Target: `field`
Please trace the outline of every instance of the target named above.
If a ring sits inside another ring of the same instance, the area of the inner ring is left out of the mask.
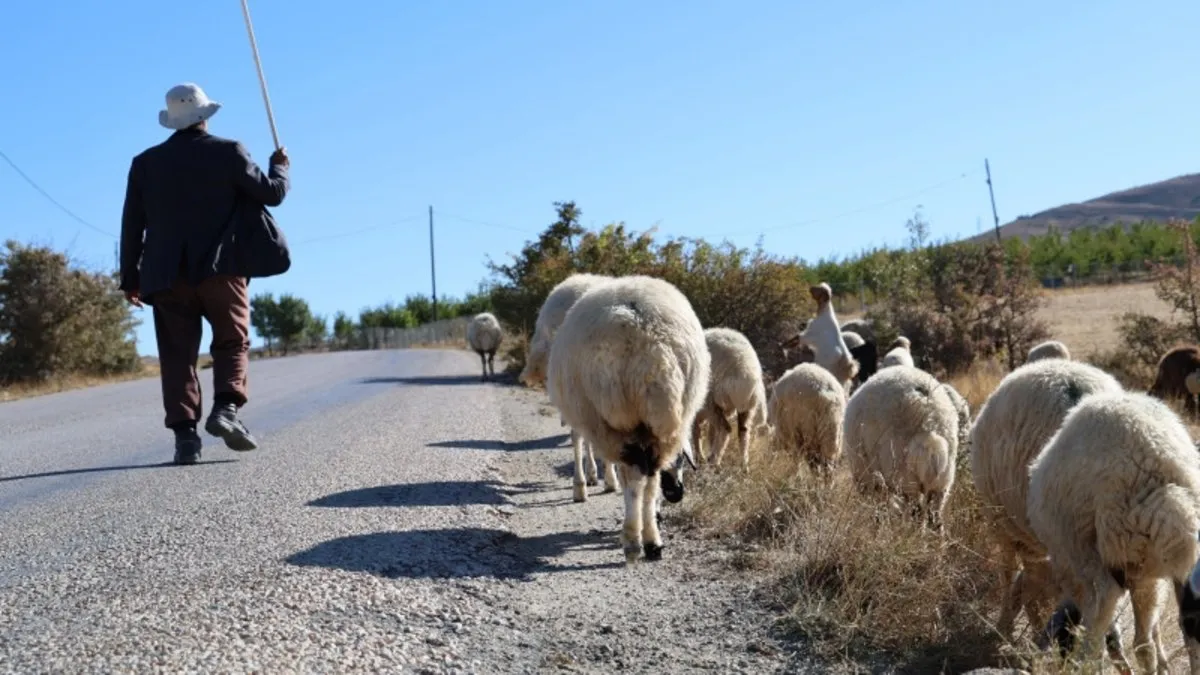
[[[1112,350],[1118,346],[1117,321],[1124,312],[1137,311],[1165,319],[1171,314],[1171,308],[1155,296],[1153,283],[1142,283],[1108,286],[1095,286],[1046,292],[1047,304],[1041,311],[1041,318],[1047,322],[1054,337],[1064,342],[1072,353],[1084,357],[1100,352]]]

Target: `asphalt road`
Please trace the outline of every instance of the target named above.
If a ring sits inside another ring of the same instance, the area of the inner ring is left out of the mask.
[[[801,659],[767,636],[769,616],[750,600],[753,583],[724,571],[719,549],[666,531],[666,560],[626,569],[617,539],[622,498],[597,492],[586,505],[570,502],[570,452],[565,431],[541,393],[478,380],[478,359],[464,350],[339,353],[257,361],[251,365],[251,398],[243,418],[261,442],[258,452],[234,453],[206,434],[202,464],[186,467],[171,466],[172,436],[164,427],[157,379],[138,381],[0,404],[0,672],[617,672],[799,672]],[[209,397],[210,372],[201,379]]]

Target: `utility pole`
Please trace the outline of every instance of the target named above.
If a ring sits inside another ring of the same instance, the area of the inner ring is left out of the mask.
[[[994,198],[994,194],[992,181],[990,173],[990,166],[988,161],[985,157],[985,170],[993,214],[996,238],[998,243],[1002,243],[1001,239],[1000,226]]]
[[[431,204],[429,207],[429,233],[432,289],[432,309],[434,322],[438,320],[438,310],[436,290],[436,275],[435,264],[434,241],[434,231],[433,208]]]

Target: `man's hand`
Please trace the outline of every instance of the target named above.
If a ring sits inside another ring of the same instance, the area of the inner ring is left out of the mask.
[[[131,290],[124,293],[127,302],[136,307],[141,308],[144,306],[140,296],[140,290]]]
[[[279,165],[286,168],[290,166],[290,160],[287,154],[285,147],[279,147],[270,157],[270,163],[273,165]]]

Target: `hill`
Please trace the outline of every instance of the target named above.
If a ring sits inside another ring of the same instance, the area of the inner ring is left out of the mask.
[[[1028,216],[1024,216],[1001,226],[1001,237],[1006,238],[1015,236],[1023,239],[1033,235],[1044,235],[1053,224],[1061,231],[1066,232],[1083,227],[1106,227],[1120,222],[1131,223],[1147,220],[1164,222],[1173,216],[1190,220],[1200,216],[1200,173],[1184,175],[1158,182],[1110,193],[1087,201],[1059,206]],[[970,241],[979,241],[994,238],[994,231],[990,229],[967,239]]]

